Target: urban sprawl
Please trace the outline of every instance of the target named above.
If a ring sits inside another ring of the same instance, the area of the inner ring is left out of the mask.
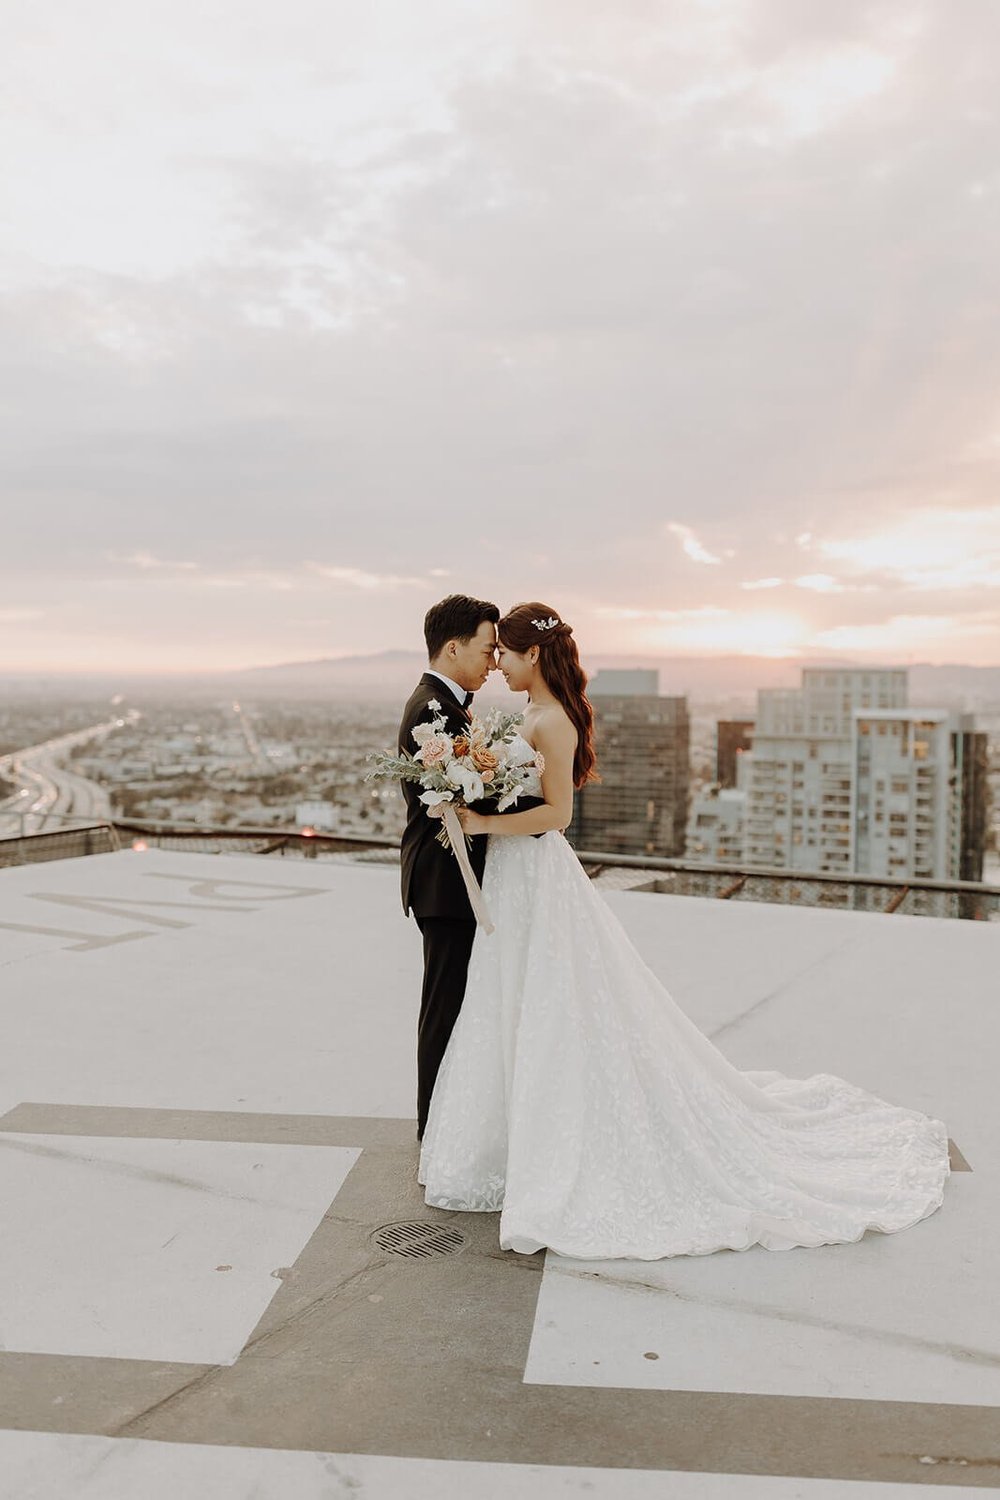
[[[661,695],[656,671],[599,671],[590,683],[602,780],[579,793],[569,837],[579,850],[616,856],[684,859],[689,864],[859,877],[1000,882],[1000,714],[910,705],[907,669],[805,669],[797,689],[759,689],[755,703],[690,706],[687,697]],[[0,838],[116,820],[215,829],[304,830],[393,843],[403,827],[403,803],[398,787],[366,784],[367,752],[394,743],[397,716],[384,704],[252,701],[179,703],[117,696],[103,701],[13,703],[0,711]]]

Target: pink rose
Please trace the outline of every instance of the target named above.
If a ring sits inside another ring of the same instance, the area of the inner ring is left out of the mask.
[[[423,763],[426,768],[430,769],[440,765],[448,759],[452,750],[452,743],[449,737],[443,734],[436,734],[428,737],[424,742],[417,756]]]
[[[482,781],[486,784],[492,783],[496,773],[492,770],[484,770],[480,773]]]

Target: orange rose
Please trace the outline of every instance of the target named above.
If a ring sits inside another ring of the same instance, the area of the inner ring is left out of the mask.
[[[486,745],[477,743],[472,746],[470,753],[473,764],[478,772],[495,772],[499,765],[498,757]]]
[[[470,748],[469,740],[467,736],[463,735],[456,738],[453,745],[453,753],[456,758],[460,758],[468,755]]]

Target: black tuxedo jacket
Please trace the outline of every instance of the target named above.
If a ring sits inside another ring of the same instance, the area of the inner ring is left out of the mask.
[[[425,805],[419,801],[421,790],[416,783],[403,781],[401,785],[407,808],[407,821],[401,837],[401,893],[404,912],[412,911],[415,917],[444,917],[475,920],[455,854],[438,843],[436,836],[441,826],[440,820],[428,817]],[[463,733],[470,718],[446,685],[431,673],[425,672],[404,708],[399,727],[398,747],[412,755],[418,749],[411,732],[416,725],[433,719],[437,711],[429,708],[430,700],[437,700],[445,720],[445,730],[451,735]],[[486,853],[486,836],[478,835],[472,838],[468,859],[481,885]]]

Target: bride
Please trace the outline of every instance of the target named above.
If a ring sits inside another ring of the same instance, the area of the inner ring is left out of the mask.
[[[528,691],[521,748],[539,751],[536,781],[525,788],[541,805],[505,815],[459,814],[468,834],[488,833],[483,893],[497,927],[494,934],[476,931],[464,1000],[435,1083],[417,1171],[428,1204],[445,1209],[500,1213],[500,1245],[527,1254],[545,1247],[568,1257],[653,1259],[759,1246],[772,1250],[856,1241],[870,1228],[890,1234],[917,1223],[940,1207],[950,1164],[944,1123],[892,1104],[828,1073],[797,1081],[774,1071],[738,1071],[690,1020],[645,963],[583,870],[563,833],[571,818],[574,791],[595,777],[592,714],[571,628],[547,604],[517,604],[498,624],[498,665],[513,692]]]

